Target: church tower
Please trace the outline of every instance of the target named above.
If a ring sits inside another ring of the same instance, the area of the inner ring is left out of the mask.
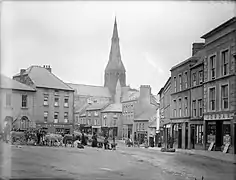
[[[120,86],[122,87],[126,86],[126,71],[121,59],[120,49],[119,42],[118,32],[117,27],[117,23],[115,18],[115,20],[114,27],[111,42],[111,47],[108,64],[107,65],[105,70],[104,81],[105,79],[104,86],[107,87],[108,87],[113,98],[113,100],[116,93],[116,88],[118,80],[119,79]]]

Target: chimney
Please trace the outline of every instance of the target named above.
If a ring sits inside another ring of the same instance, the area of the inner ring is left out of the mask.
[[[50,65],[43,65],[43,67],[49,71],[51,74],[52,70],[51,68]]]
[[[140,88],[140,99],[139,97],[140,101],[144,101],[148,103],[149,105],[150,103],[151,89],[150,85],[141,85]]]
[[[193,56],[200,50],[204,48],[204,43],[193,43],[192,46],[192,56]]]
[[[23,75],[26,71],[26,69],[21,69],[20,72],[20,82],[23,83],[24,83],[24,76]]]

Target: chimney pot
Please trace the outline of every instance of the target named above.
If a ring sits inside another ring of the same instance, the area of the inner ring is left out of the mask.
[[[24,75],[22,74],[27,70],[25,69],[21,69],[20,71],[20,75]]]

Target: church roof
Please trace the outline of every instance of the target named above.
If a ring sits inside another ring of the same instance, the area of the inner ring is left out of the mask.
[[[107,65],[105,71],[116,70],[125,71],[125,68],[121,59],[120,48],[119,44],[119,40],[117,27],[116,18],[115,21],[113,30],[112,41],[110,53],[109,60]]]
[[[36,87],[50,88],[57,89],[72,91],[74,90],[70,87],[56,76],[48,70],[46,68],[39,66],[30,66],[29,68],[25,70],[25,72],[21,75],[28,75],[29,77],[32,81]],[[20,73],[18,73],[18,74],[13,77],[19,77],[20,75]]]
[[[102,111],[103,112],[122,112],[122,104],[118,103],[114,104],[111,104]]]
[[[106,97],[110,98],[111,96],[108,88],[107,87],[99,86],[88,85],[80,84],[67,83],[68,85],[74,89],[76,94],[85,96],[102,97]]]
[[[0,88],[9,89],[17,90],[32,91],[37,91],[31,87],[21,83],[17,81],[5,76],[1,74],[0,77]]]

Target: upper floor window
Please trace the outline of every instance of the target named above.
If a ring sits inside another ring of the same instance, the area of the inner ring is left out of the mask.
[[[188,116],[188,99],[189,98],[185,97],[185,103],[184,101],[185,107],[185,116]]]
[[[57,90],[56,89],[54,94],[56,95],[59,95],[59,91]]]
[[[216,61],[216,55],[214,55],[210,57],[210,67],[209,65],[210,69],[210,79],[215,79],[216,74],[215,76]]]
[[[182,102],[180,98],[179,101],[179,117],[182,117]]]
[[[228,109],[229,105],[229,102],[228,97],[229,99],[228,94],[228,84],[226,85],[222,85],[221,88],[221,99],[222,105],[221,103],[222,109]]]
[[[196,80],[196,73],[193,73],[193,86],[196,86],[197,82],[196,84],[197,81]]]
[[[22,95],[22,107],[27,107],[27,95]]]
[[[222,74],[223,76],[229,74],[229,50],[224,50],[226,51],[222,51],[221,56],[221,66],[222,64],[221,68],[222,70]]]
[[[177,92],[177,84],[176,77],[174,77],[174,92]]]
[[[209,106],[210,104],[209,109],[211,110],[215,110],[215,100],[216,102],[215,97],[216,99],[215,94],[215,87],[211,88],[209,90],[209,104],[210,102]]]
[[[173,111],[173,117],[176,117],[176,108],[177,104],[176,106],[176,100],[174,100],[173,103],[174,108]]]
[[[107,119],[104,119],[104,126],[107,126]]]
[[[54,112],[54,123],[58,123],[58,117],[59,113],[58,112]]]
[[[136,123],[136,131],[140,130],[138,128],[138,123]]]
[[[6,94],[6,106],[11,106],[11,94]]]
[[[179,89],[181,92],[182,88],[182,75],[180,73],[179,78]]]
[[[199,71],[199,84],[202,84],[203,82],[203,71],[201,71],[203,70]]]
[[[91,115],[91,113],[89,111],[88,114],[89,118]]]
[[[44,96],[44,100],[43,105],[46,106],[48,105],[48,96]]]
[[[94,113],[94,116],[98,116],[98,112],[96,110]]]
[[[193,100],[193,117],[196,117],[197,113],[196,115],[197,108],[196,110],[196,100]]]
[[[64,112],[64,122],[67,123],[68,123],[68,112]]]
[[[44,122],[47,122],[48,118],[48,111],[44,111]]]
[[[204,115],[203,114],[202,100],[203,99],[199,99],[198,101],[199,115],[200,116]]]
[[[142,126],[142,130],[145,130],[145,127],[143,122]]]
[[[70,99],[66,98],[64,100],[64,107],[69,107],[69,100]]]
[[[188,86],[188,81],[187,72],[184,73],[185,79],[184,77],[185,81],[185,87],[187,90]]]
[[[58,108],[59,104],[59,98],[56,97],[54,100],[54,106],[57,106]]]

